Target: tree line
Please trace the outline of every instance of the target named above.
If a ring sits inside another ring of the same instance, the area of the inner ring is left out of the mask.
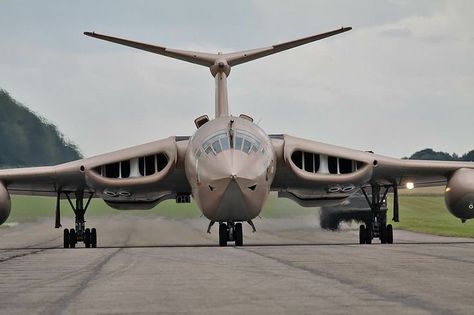
[[[83,158],[77,146],[68,140],[60,133],[55,125],[47,121],[34,113],[26,107],[15,100],[5,91],[0,89],[0,168],[49,165],[57,164]]]
[[[435,151],[431,148],[427,148],[416,152],[409,157],[404,157],[404,159],[430,160],[456,161],[474,161],[474,149],[460,156],[455,153],[451,154],[445,152],[439,151]]]

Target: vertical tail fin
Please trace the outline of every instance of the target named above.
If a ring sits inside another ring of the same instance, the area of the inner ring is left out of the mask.
[[[351,27],[340,27],[342,28],[327,32],[310,36],[295,40],[262,48],[237,52],[221,54],[207,53],[173,49],[129,40],[91,32],[84,32],[85,35],[107,41],[146,51],[196,64],[210,68],[212,74],[216,79],[216,117],[227,116],[228,112],[227,87],[226,80],[230,73],[231,67],[293,48],[332,36],[351,30]]]

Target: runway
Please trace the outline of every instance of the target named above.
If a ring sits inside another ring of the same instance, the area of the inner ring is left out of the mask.
[[[98,228],[100,249],[61,249],[62,230],[52,229],[52,220],[0,228],[0,314],[189,314],[313,314],[317,313],[340,314],[352,313],[357,314],[377,313],[394,314],[474,314],[474,241],[396,231],[394,245],[358,245],[356,226],[346,227],[340,232],[327,232],[318,230],[316,217],[297,217],[289,219],[256,219],[258,233],[252,233],[249,227],[245,227],[245,247],[217,248],[217,225],[210,236],[205,233],[207,221],[203,219],[183,220],[167,220],[154,216],[140,217],[120,213],[113,217],[90,218],[89,224]],[[65,220],[63,226],[71,226],[72,222]]]

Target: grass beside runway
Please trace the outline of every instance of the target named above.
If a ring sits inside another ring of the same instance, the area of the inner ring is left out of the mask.
[[[429,189],[416,189],[412,191],[402,191],[400,195],[400,223],[393,223],[395,228],[418,232],[447,236],[466,237],[474,237],[474,219],[463,224],[460,220],[451,215],[444,205],[443,188]],[[12,209],[11,214],[7,222],[23,222],[47,219],[54,220],[55,204],[55,198],[18,196],[12,196]],[[201,214],[194,202],[187,204],[177,204],[171,199],[160,204],[152,210],[138,210],[126,211],[127,215],[150,216],[158,216],[170,219],[198,218]],[[304,208],[287,199],[279,199],[272,194],[261,214],[262,218],[282,218],[303,215],[318,215],[317,208]],[[121,211],[112,209],[101,200],[93,200],[87,213],[88,216],[110,216],[117,215]],[[72,218],[73,214],[67,201],[63,200],[61,205],[62,209],[61,216]],[[392,199],[389,195],[389,220],[392,216]]]
[[[400,223],[393,222],[394,228],[443,236],[464,237],[474,237],[474,221],[470,220],[465,223],[461,223],[460,219],[453,216],[446,208],[443,195],[411,195],[401,195],[399,199],[400,215]],[[389,211],[388,215],[390,220],[392,217],[392,211],[393,199],[389,195]]]
[[[173,200],[168,200],[161,203],[151,210],[135,210],[123,211],[113,209],[106,205],[103,200],[93,199],[87,211],[87,216],[111,216],[116,215],[121,212],[125,212],[129,215],[148,216],[164,217],[170,219],[197,218],[202,214],[193,200],[190,204],[178,204]],[[7,222],[29,222],[46,218],[54,219],[55,211],[56,199],[49,197],[12,196],[12,210]],[[271,196],[265,206],[261,214],[262,217],[275,218],[282,218],[290,216],[313,214],[318,216],[318,210],[315,208],[304,208],[287,199],[277,199],[276,196]],[[61,200],[61,217],[73,217],[73,213],[67,200]]]

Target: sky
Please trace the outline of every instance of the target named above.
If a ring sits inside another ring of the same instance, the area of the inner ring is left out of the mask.
[[[83,36],[83,31],[92,31],[173,48],[212,52],[230,52],[262,47],[347,26],[353,27],[352,31],[241,65],[233,67],[228,81],[230,112],[235,115],[248,114],[268,133],[284,133],[321,142],[398,157],[406,156],[426,147],[461,154],[474,148],[474,1],[401,1],[265,1],[44,1],[0,0],[0,88],[7,90],[14,98],[56,125],[66,137],[79,146],[85,156],[91,156],[175,135],[191,135],[195,132],[194,119],[203,114],[214,115],[214,80],[207,68]]]

